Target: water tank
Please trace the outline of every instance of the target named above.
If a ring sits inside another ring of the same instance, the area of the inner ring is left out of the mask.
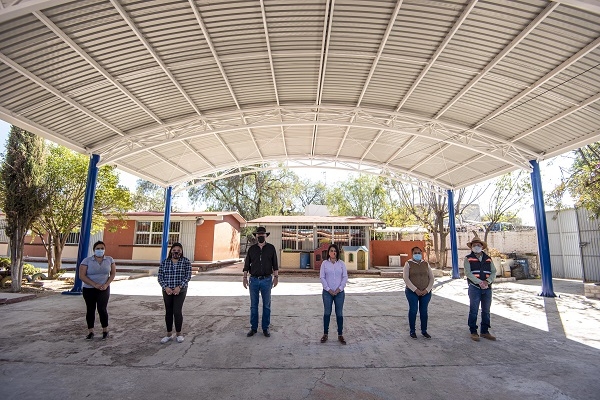
[[[310,253],[304,252],[303,251],[300,255],[300,268],[303,269],[309,269],[311,268],[310,263]]]

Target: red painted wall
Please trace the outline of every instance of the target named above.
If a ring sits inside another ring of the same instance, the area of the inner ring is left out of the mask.
[[[225,215],[223,221],[217,221],[214,232],[214,248],[212,260],[224,260],[228,259],[239,258],[240,246],[240,232],[239,223],[233,216]]]
[[[218,221],[211,220],[207,220],[201,225],[196,227],[196,236],[194,256],[194,261],[212,261],[213,259],[214,232],[215,228],[215,222]]]
[[[28,257],[46,257],[46,252],[43,246],[41,239],[37,235],[34,237],[26,234],[23,256]]]
[[[106,246],[106,254],[116,259],[123,259],[128,260],[132,259],[136,223],[135,219],[122,222],[116,221],[109,221],[105,228],[103,236],[103,240]],[[115,232],[111,232],[111,227],[115,227],[119,228]]]
[[[239,258],[240,246],[240,223],[234,216],[225,215],[223,221],[206,220],[202,225],[196,227],[195,257],[193,261],[212,261]],[[103,238],[107,248],[107,254],[116,259],[131,260],[133,256],[136,220],[121,221],[109,221],[104,231]],[[32,238],[27,235],[24,255],[31,257],[45,257],[46,254],[39,237]],[[112,226],[117,227],[116,231],[110,232]]]
[[[376,240],[370,242],[370,252],[369,256],[371,260],[370,265],[373,266],[388,266],[388,256],[390,255],[411,254],[411,249],[418,245],[421,249],[425,248],[425,241],[388,241]],[[404,265],[409,257],[401,256],[401,265]]]

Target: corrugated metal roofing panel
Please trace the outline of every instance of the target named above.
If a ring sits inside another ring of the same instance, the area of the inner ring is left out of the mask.
[[[460,90],[475,74],[467,74],[463,71],[441,68],[435,63],[406,102],[403,108],[404,109],[417,111],[424,114],[433,116],[457,94]]]
[[[12,5],[0,10],[0,89],[0,118],[36,125],[36,133],[61,139],[75,147],[100,154],[102,162],[118,165],[157,181],[189,171],[189,179],[247,162],[291,161],[295,159],[360,160],[369,165],[384,167],[392,155],[399,153],[389,166],[410,169],[420,178],[433,180],[444,188],[473,183],[481,178],[528,166],[526,161],[595,140],[599,127],[597,100],[583,108],[577,105],[600,93],[600,26],[597,14],[568,5],[542,0],[478,1],[471,10],[468,0],[440,2],[381,0],[367,2],[351,0],[297,2],[292,0],[232,0],[224,2],[136,0],[83,0],[52,7],[42,1],[11,20]],[[160,174],[159,169],[168,163],[160,145],[177,150],[180,140],[186,140],[213,165],[192,170],[185,160],[177,173]],[[473,150],[463,147],[463,134],[503,148],[462,169],[456,167],[471,160]],[[265,126],[254,128],[264,157],[253,158],[255,145],[244,124],[259,122]],[[208,133],[213,128],[230,146],[229,150]],[[401,148],[412,135],[417,137],[408,152]],[[540,23],[529,32],[523,30],[538,18]],[[141,157],[154,159],[148,164],[134,162]],[[512,48],[506,47],[520,35],[524,37]],[[506,54],[495,64],[490,63],[506,49]],[[436,155],[441,143],[448,146]],[[386,124],[392,128],[380,135]],[[308,104],[317,108],[297,108]]]

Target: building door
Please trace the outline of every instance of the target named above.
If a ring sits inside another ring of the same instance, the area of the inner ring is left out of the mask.
[[[360,250],[357,253],[357,269],[360,270],[366,270],[365,256],[365,252]]]

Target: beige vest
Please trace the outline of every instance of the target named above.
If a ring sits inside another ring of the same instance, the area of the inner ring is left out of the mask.
[[[428,287],[429,283],[429,271],[428,264],[425,260],[417,263],[412,259],[408,261],[410,267],[409,272],[409,280],[420,290],[424,290]]]

